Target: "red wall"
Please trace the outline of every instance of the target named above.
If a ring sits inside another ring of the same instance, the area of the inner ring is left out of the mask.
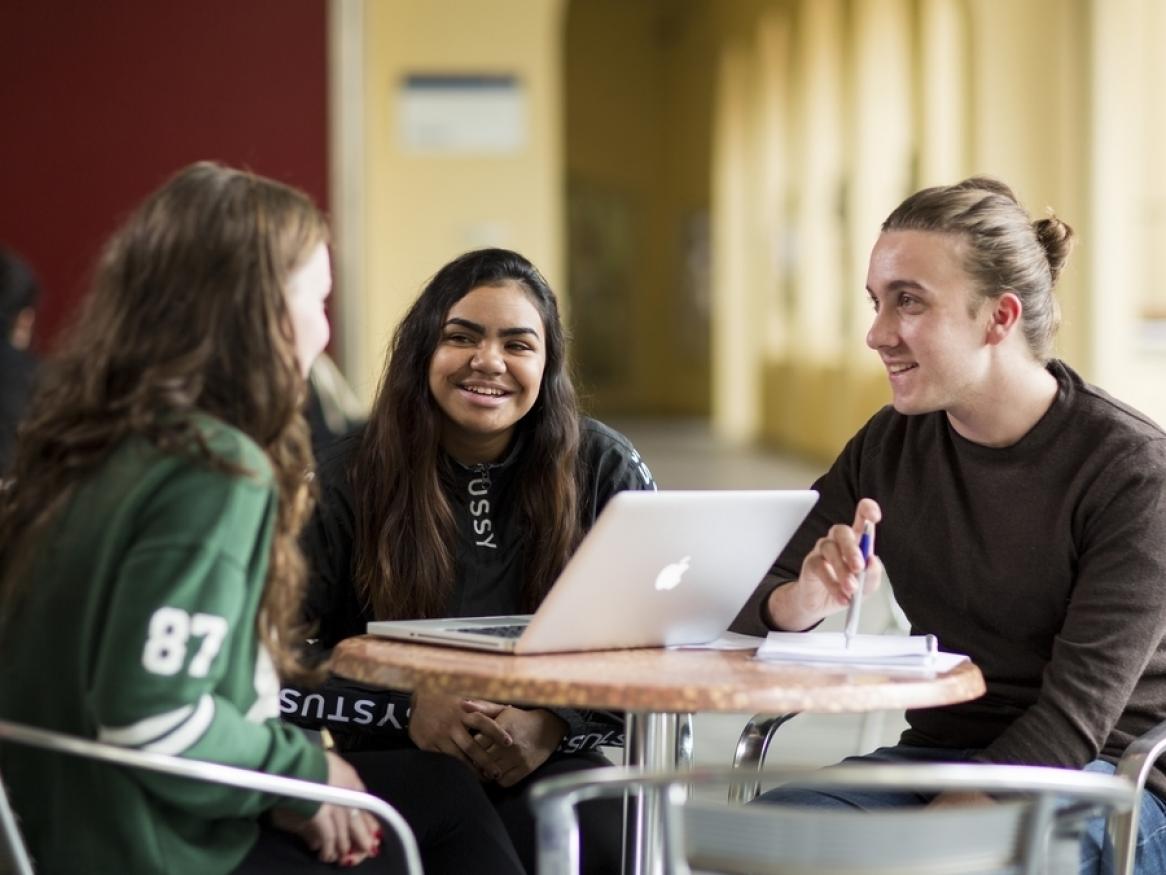
[[[40,276],[45,293],[37,334],[42,348],[58,329],[82,293],[102,242],[140,199],[180,167],[198,159],[212,159],[251,169],[301,187],[327,208],[326,0],[33,0],[0,5],[0,241],[23,256]]]

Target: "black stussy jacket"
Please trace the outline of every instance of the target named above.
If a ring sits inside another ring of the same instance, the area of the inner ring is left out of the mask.
[[[524,447],[520,437],[502,462],[467,467],[448,459],[447,494],[458,518],[459,534],[455,557],[456,579],[445,616],[483,616],[520,613],[525,533],[516,519],[512,496],[517,464]],[[358,431],[340,440],[320,456],[317,475],[320,497],[316,512],[304,535],[304,549],[311,569],[305,612],[317,626],[317,648],[325,653],[343,638],[363,634],[372,615],[357,600],[352,579],[354,521],[352,492],[349,473],[363,434]],[[345,750],[410,746],[407,733],[410,696],[406,692],[378,689],[334,677],[314,691],[287,686],[279,693],[283,719],[311,728],[327,726]],[[610,497],[620,490],[655,490],[654,479],[627,438],[595,420],[583,418],[580,425],[580,512],[583,529],[587,532]],[[619,712],[549,708],[569,725],[559,750],[572,753],[623,744],[623,717]]]

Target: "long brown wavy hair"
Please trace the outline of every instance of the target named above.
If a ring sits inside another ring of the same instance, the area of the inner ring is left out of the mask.
[[[47,364],[18,438],[10,482],[0,491],[0,626],[12,618],[28,576],[22,572],[39,534],[60,512],[76,488],[127,437],[140,436],[164,452],[186,454],[234,475],[245,473],[215,456],[188,414],[208,413],[251,437],[270,458],[279,494],[279,510],[257,630],[284,677],[306,677],[290,644],[303,639],[297,629],[306,568],[296,540],[312,506],[305,475],[313,465],[307,428],[301,409],[306,392],[284,296],[288,277],[328,235],[324,218],[305,194],[271,180],[211,163],[197,163],[182,170],[141,205],[107,244],[96,271],[92,289],[56,356]]]
[[[566,341],[556,298],[543,276],[521,255],[504,249],[484,249],[466,253],[445,266],[431,279],[396,330],[372,412],[350,474],[354,497],[355,528],[354,577],[358,598],[378,619],[434,617],[444,611],[454,584],[454,552],[457,539],[456,521],[442,481],[449,469],[440,442],[443,414],[429,391],[428,373],[447,315],[454,304],[475,288],[516,282],[527,294],[541,315],[546,335],[546,362],[537,402],[517,426],[524,443],[515,474],[517,512],[514,524],[526,532],[523,610],[534,611],[581,539],[577,472],[580,436],[577,400],[567,366]]]

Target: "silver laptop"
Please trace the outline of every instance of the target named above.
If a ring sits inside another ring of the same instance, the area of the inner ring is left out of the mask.
[[[624,491],[612,497],[534,615],[369,622],[368,633],[379,636],[477,649],[525,654],[698,644],[712,641],[724,633],[819,497],[815,491],[712,491]]]

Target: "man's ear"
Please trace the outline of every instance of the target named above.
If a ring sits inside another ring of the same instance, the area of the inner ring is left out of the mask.
[[[1019,297],[1013,291],[1005,291],[994,300],[990,302],[990,320],[987,326],[987,333],[986,340],[989,344],[994,345],[1001,343],[1017,328],[1023,314],[1023,306]]]

